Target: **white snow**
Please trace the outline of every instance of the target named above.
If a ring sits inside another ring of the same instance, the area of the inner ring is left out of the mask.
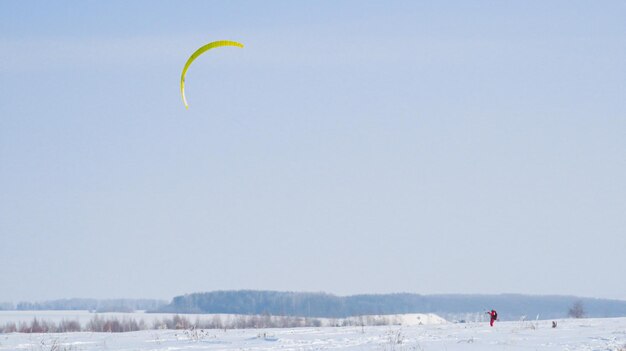
[[[92,333],[88,332],[55,334],[0,334],[0,350],[71,350],[75,351],[112,350],[164,351],[169,350],[312,350],[398,350],[545,350],[626,350],[626,318],[606,319],[575,319],[557,320],[558,328],[552,328],[550,320],[527,322],[497,322],[494,327],[489,327],[488,323],[456,323],[370,327],[333,327],[278,329],[208,330],[195,337],[183,331],[163,330],[150,330],[128,333]]]
[[[386,315],[373,315],[345,318],[354,324],[359,325],[363,324],[368,325],[384,324],[391,325],[398,325],[407,326],[420,325],[443,324],[448,322],[445,319],[435,314],[430,313],[428,314],[408,314]],[[383,321],[387,323],[376,323]],[[328,326],[332,324],[324,324]],[[323,323],[326,320],[322,319]]]

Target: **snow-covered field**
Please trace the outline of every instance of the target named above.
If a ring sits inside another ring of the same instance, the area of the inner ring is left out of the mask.
[[[492,328],[486,323],[444,324],[372,327],[333,327],[282,329],[211,330],[195,335],[189,332],[168,330],[151,330],[128,333],[95,333],[33,334],[0,334],[0,350],[48,350],[52,351],[75,350],[227,350],[395,350],[591,350],[626,350],[626,318],[607,319],[580,319],[558,320],[558,327],[553,329],[550,321],[526,322],[499,322]]]

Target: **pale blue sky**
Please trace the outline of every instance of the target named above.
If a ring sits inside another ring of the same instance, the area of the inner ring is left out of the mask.
[[[169,297],[190,292],[240,288],[330,292],[340,294],[397,292],[436,293],[498,293],[569,294],[626,299],[626,20],[625,1],[468,1],[464,2],[268,1],[56,1],[1,1],[0,14],[0,302],[75,297]],[[220,48],[198,59],[188,72],[186,87],[190,110],[185,110],[179,94],[180,71],[189,55],[199,46],[218,39],[240,40],[246,49]]]

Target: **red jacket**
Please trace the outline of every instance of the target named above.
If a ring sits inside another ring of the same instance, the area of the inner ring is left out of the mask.
[[[487,313],[490,315],[491,320],[497,320],[497,312],[495,310],[491,310],[491,311]]]

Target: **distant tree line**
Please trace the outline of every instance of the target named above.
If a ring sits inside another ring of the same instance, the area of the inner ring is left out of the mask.
[[[626,301],[602,299],[582,298],[571,296],[542,296],[511,294],[491,295],[464,295],[460,294],[440,295],[425,295],[402,293],[394,294],[338,296],[325,293],[282,292],[272,291],[238,290],[239,291],[218,291],[177,296],[169,303],[160,300],[142,299],[64,299],[39,302],[21,302],[16,305],[9,303],[0,303],[0,310],[86,310],[96,312],[130,312],[138,310],[144,310],[149,312],[227,314],[296,316],[314,318],[344,318],[352,316],[415,313],[435,313],[449,320],[466,320],[467,316],[478,315],[493,308],[497,310],[501,320],[516,320],[524,317],[533,318],[537,316],[547,319],[581,315],[588,317],[617,317],[626,316]],[[578,308],[570,310],[574,303],[584,307],[584,312]]]
[[[167,305],[166,301],[150,299],[88,299],[75,298],[71,299],[62,299],[39,302],[20,302],[15,305],[11,303],[4,303],[0,304],[0,310],[85,310],[97,312],[131,312],[139,310],[155,310]]]
[[[324,293],[315,293],[240,290],[236,291],[219,291],[189,294],[175,297],[169,304],[155,310],[153,312],[184,313],[212,313],[260,315],[264,314],[307,317],[342,318],[352,316],[415,313],[434,313],[444,317],[484,311],[494,308],[498,311],[500,320],[516,320],[524,316],[534,318],[538,315],[542,318],[560,318],[567,317],[569,308],[577,301],[585,305],[585,315],[589,317],[613,317],[626,316],[626,301],[602,299],[582,298],[571,296],[539,296],[512,294],[490,295],[463,295],[459,294],[441,295],[424,295],[403,293],[393,294],[340,296]]]
[[[292,316],[272,316],[266,315],[240,315],[223,319],[219,314],[208,318],[197,318],[193,320],[188,316],[174,315],[168,318],[159,319],[147,324],[143,319],[94,316],[88,322],[83,325],[77,320],[63,320],[57,323],[51,321],[35,318],[31,321],[18,323],[8,322],[0,326],[0,333],[55,333],[88,331],[89,332],[129,332],[143,330],[169,329],[174,330],[226,329],[279,328],[315,327],[323,326],[321,319]],[[360,316],[359,318],[349,319],[333,319],[326,326],[340,327],[349,326],[367,326],[396,325],[400,323],[398,319],[379,316]]]

